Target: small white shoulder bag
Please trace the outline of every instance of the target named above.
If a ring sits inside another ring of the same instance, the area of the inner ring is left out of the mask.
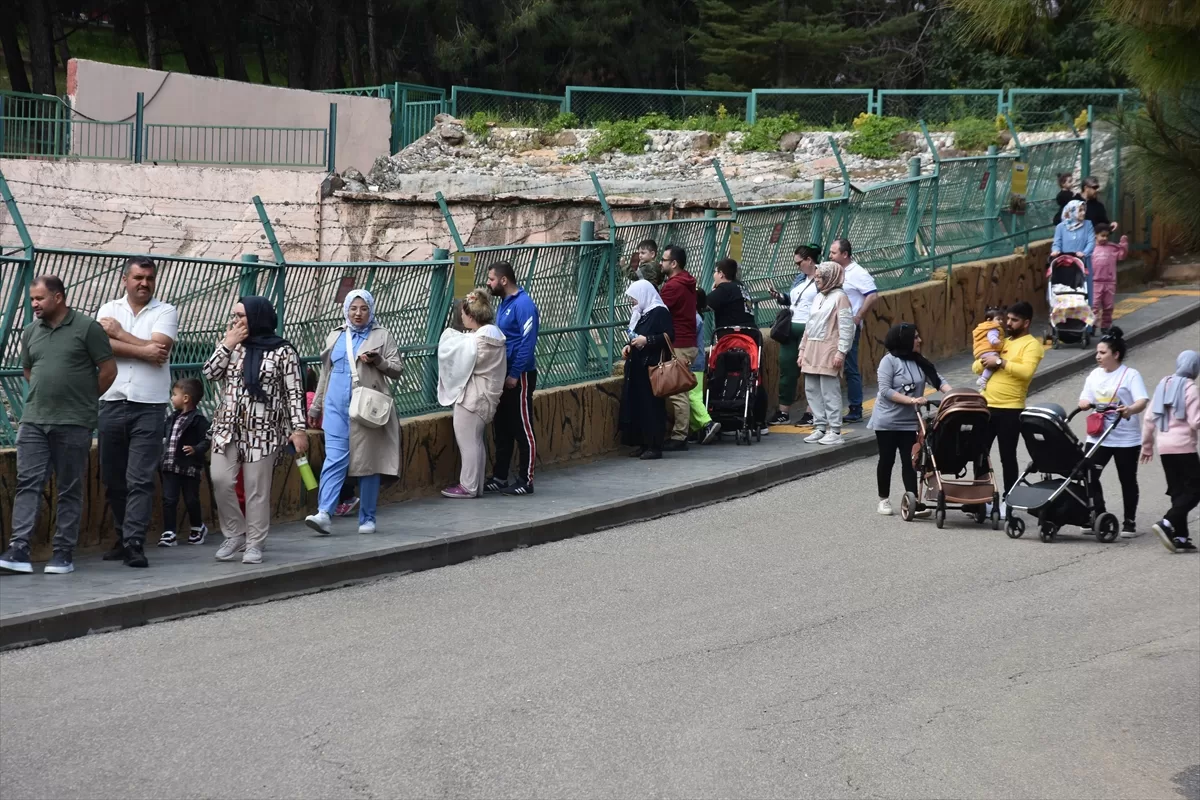
[[[380,428],[387,424],[390,418],[393,406],[392,398],[388,394],[360,385],[356,354],[354,352],[351,332],[348,326],[345,333],[346,353],[352,377],[352,391],[348,411],[348,415],[351,420],[369,428]]]

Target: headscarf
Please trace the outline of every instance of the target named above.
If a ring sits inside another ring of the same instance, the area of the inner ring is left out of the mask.
[[[1176,370],[1173,376],[1162,378],[1155,390],[1151,404],[1151,411],[1156,417],[1158,429],[1165,432],[1169,427],[1169,420],[1166,409],[1172,407],[1175,418],[1182,420],[1186,420],[1186,406],[1185,399],[1188,379],[1195,381],[1200,373],[1200,353],[1190,350],[1180,352],[1176,362]]]
[[[371,294],[367,291],[362,289],[356,289],[349,292],[346,296],[343,303],[343,311],[345,320],[350,329],[356,333],[364,333],[370,330],[375,318],[375,300]],[[367,304],[369,312],[367,321],[363,327],[356,326],[351,322],[349,313],[351,305],[354,300],[360,298]]]
[[[291,343],[276,334],[278,318],[274,307],[267,298],[260,296],[244,296],[238,299],[245,309],[248,337],[242,343],[244,353],[242,370],[244,386],[252,398],[265,402],[268,398],[260,383],[261,366],[264,353],[273,351]]]
[[[1076,199],[1069,202],[1064,206],[1061,218],[1066,223],[1069,230],[1076,230],[1082,227],[1085,221],[1077,219],[1076,214],[1078,209],[1085,206],[1085,201]]]
[[[631,283],[624,294],[634,300],[634,306],[630,319],[629,328],[631,332],[635,330],[640,319],[652,310],[659,307],[666,308],[658,292],[650,281],[643,279]]]
[[[833,261],[825,261],[818,265],[814,274],[816,283],[820,292],[826,294],[835,289],[839,289],[843,286],[845,270],[843,266]]]
[[[914,350],[917,328],[913,323],[901,322],[891,327],[885,336],[884,345],[891,355],[901,360],[915,363],[922,371],[931,385],[936,389],[940,388],[942,380],[934,365],[922,355]]]

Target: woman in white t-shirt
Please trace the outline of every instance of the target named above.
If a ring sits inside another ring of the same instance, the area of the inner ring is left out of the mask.
[[[819,244],[812,243],[795,248],[794,262],[799,271],[788,292],[784,294],[772,287],[769,291],[778,304],[791,310],[791,337],[786,343],[780,343],[778,361],[780,369],[778,387],[778,412],[769,422],[770,425],[784,425],[790,421],[790,408],[797,399],[800,370],[797,363],[799,345],[809,318],[814,300],[819,293],[814,280],[816,266],[822,252]],[[796,425],[812,425],[812,413],[807,411]]]
[[[1079,402],[1080,409],[1095,406],[1103,410],[1105,431],[1118,414],[1122,419],[1104,440],[1095,457],[1094,486],[1097,514],[1105,510],[1099,478],[1101,472],[1110,460],[1115,461],[1122,492],[1124,506],[1122,536],[1128,538],[1136,534],[1136,513],[1139,496],[1137,481],[1137,468],[1142,439],[1140,414],[1148,405],[1149,397],[1142,377],[1138,371],[1124,364],[1127,347],[1120,328],[1114,327],[1097,343],[1096,360],[1099,366],[1087,376]],[[1088,435],[1089,446],[1099,440],[1099,435]]]

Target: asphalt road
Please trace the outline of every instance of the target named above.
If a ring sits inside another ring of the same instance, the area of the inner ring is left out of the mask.
[[[1164,479],[1158,463],[1141,470],[1143,536],[1107,545],[1069,533],[1050,545],[1030,535],[1016,542],[953,513],[946,529],[875,515],[874,462],[859,462],[736,501],[561,542],[341,590],[0,655],[0,797],[105,798],[670,797],[1200,798],[1200,558],[1168,555],[1148,528],[1164,508]],[[1198,325],[1130,354],[1150,386],[1172,368],[1176,352],[1200,342]],[[1071,404],[1082,385],[1082,373],[1036,398]],[[1115,473],[1105,476],[1111,507],[1120,507]]]

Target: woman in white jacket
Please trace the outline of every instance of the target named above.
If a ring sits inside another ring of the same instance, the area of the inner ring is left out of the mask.
[[[438,347],[439,380],[438,389],[439,404],[453,407],[453,427],[461,458],[460,482],[441,491],[442,496],[453,499],[473,499],[482,495],[486,466],[485,428],[493,419],[503,388],[507,367],[504,334],[493,323],[494,313],[485,290],[477,289],[469,293],[460,305],[461,322],[465,332],[450,328],[443,332]]]

